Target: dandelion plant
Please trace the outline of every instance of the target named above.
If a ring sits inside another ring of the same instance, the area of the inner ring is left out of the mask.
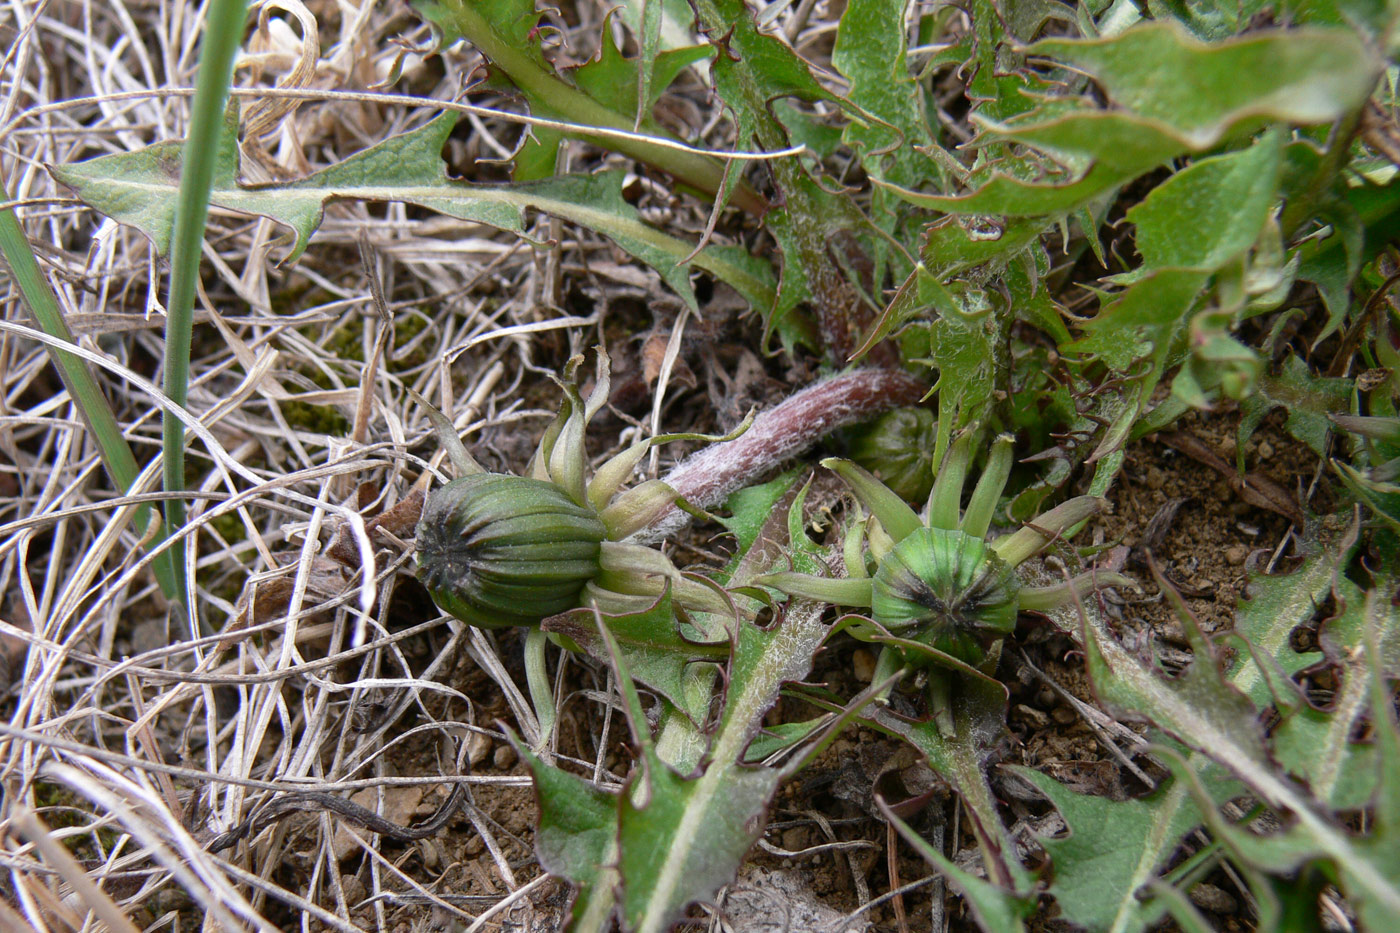
[[[1097,577],[1087,573],[1053,586],[1025,586],[1015,569],[1102,508],[1104,500],[1086,495],[1070,499],[1010,534],[989,541],[988,532],[1012,466],[1012,439],[1005,434],[995,439],[966,508],[961,506],[961,494],[972,459],[975,432],[966,432],[950,447],[921,513],[917,513],[892,490],[855,462],[832,458],[822,461],[846,482],[872,518],[853,525],[844,550],[844,579],[785,571],[769,574],[757,581],[789,594],[869,611],[869,617],[850,628],[855,637],[896,645],[907,664],[919,665],[945,656],[975,666],[986,658],[990,646],[1014,630],[1019,610],[1045,610],[1066,604],[1095,585]],[[1097,583],[1130,583],[1118,575],[1099,575]]]

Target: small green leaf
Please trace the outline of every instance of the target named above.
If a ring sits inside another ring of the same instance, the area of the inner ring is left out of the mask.
[[[928,181],[942,181],[943,173],[930,157],[919,150],[938,146],[928,124],[924,93],[909,71],[906,56],[905,3],[882,0],[853,0],[841,17],[831,63],[851,81],[849,100],[882,122],[866,121],[849,123],[843,138],[862,154],[862,161],[870,176],[910,188]],[[891,211],[878,190],[873,209],[878,217]],[[893,217],[881,226],[893,231]]]
[[[1181,149],[1162,135],[1158,144],[1148,145],[1142,140],[1153,131],[1129,119],[1104,115],[1083,115],[1039,127],[1040,133],[985,127],[989,137],[1038,145],[1069,161],[1068,150],[1052,150],[1061,135],[1053,132],[1063,128],[1068,143],[1084,138],[1099,141],[1116,134],[1127,137],[1126,143],[1143,152],[1135,161],[1126,161],[1123,148],[1114,150],[1125,164],[1117,167],[1106,159],[1098,160],[1081,174],[1067,171],[1051,172],[1048,181],[1043,173],[1034,181],[1021,178],[1019,167],[996,164],[973,175],[969,181],[973,191],[964,195],[932,194],[919,192],[877,180],[877,184],[913,205],[934,211],[1013,218],[1067,213],[1157,165]]]
[[[1181,351],[1191,309],[1197,296],[1208,280],[1208,274],[1194,270],[1163,269],[1150,272],[1102,307],[1097,315],[1084,326],[1086,336],[1070,344],[1068,350],[1096,355],[1116,371],[1127,371],[1136,359],[1150,356],[1159,375]]]
[[[1148,23],[1107,39],[1081,40],[1047,39],[1031,45],[1028,52],[1070,64],[1094,77],[1113,102],[1141,116],[1185,131],[1197,150],[1214,144],[1233,123],[1269,119],[1304,124],[1329,122],[1345,112],[1361,105],[1374,87],[1380,64],[1358,35],[1348,29],[1304,28],[1261,30],[1219,43],[1202,43],[1171,23]]]
[[[1225,155],[1201,159],[1153,189],[1146,199],[1128,212],[1128,219],[1137,225],[1136,243],[1147,267],[1217,270],[1250,248],[1258,238],[1271,210],[1280,172],[1280,135],[1268,134],[1253,146]]]
[[[789,508],[799,494],[804,470],[794,469],[760,485],[747,487],[732,494],[726,502],[730,517],[719,519],[737,541],[735,556],[718,578],[728,586],[741,585],[780,562],[785,568],[786,550],[781,544],[787,537]]]
[[[1339,683],[1325,711],[1302,703],[1287,711],[1271,736],[1276,757],[1285,768],[1307,781],[1310,791],[1318,798],[1337,810],[1357,810],[1369,804],[1377,786],[1378,750],[1375,742],[1353,741],[1363,719],[1371,710],[1370,694],[1374,680],[1400,675],[1400,612],[1362,590],[1343,576],[1336,579],[1337,614],[1324,622],[1320,637]],[[1378,653],[1370,658],[1366,653],[1368,637],[1373,640]],[[1350,554],[1347,549],[1339,556],[1332,555],[1334,568]]]
[[[538,802],[538,819],[535,840],[537,854],[543,869],[585,888],[596,884],[615,856],[618,798],[582,778],[545,763],[511,732],[506,737],[530,769]]]
[[[654,756],[646,765],[642,786],[632,785],[624,795],[619,824],[621,843],[620,868],[623,886],[623,916],[627,928],[643,933],[665,933],[691,901],[710,898],[718,888],[732,881],[745,854],[761,834],[766,803],[776,789],[778,773],[772,769],[713,765],[700,779],[682,778]]]
[[[941,314],[930,326],[931,360],[938,372],[936,387],[941,405],[956,413],[959,426],[983,420],[997,400],[996,389],[1004,382],[1006,371],[1003,344],[1004,328],[1010,325],[1010,316],[1002,312],[1004,305],[999,294],[959,283],[953,293],[956,306],[951,312]]]
[[[1257,656],[1269,659],[1289,677],[1322,659],[1318,652],[1298,652],[1292,648],[1291,637],[1295,629],[1313,618],[1332,587],[1338,568],[1349,557],[1350,549],[1339,551],[1313,543],[1308,558],[1300,568],[1286,575],[1250,575],[1247,595],[1237,603],[1234,633],[1248,642]],[[1247,651],[1238,651],[1226,672],[1235,687],[1243,692],[1258,708],[1264,708],[1273,700],[1263,673]]]
[[[487,23],[497,41],[514,49],[543,67],[545,63],[540,47],[538,28],[541,17],[533,0],[473,0],[474,14]],[[460,25],[459,9],[463,0],[413,0],[413,6],[431,25],[440,45],[446,47],[465,37]]]
[[[912,321],[926,320],[932,311],[955,319],[972,317],[988,323],[984,318],[988,305],[985,291],[975,286],[950,280],[957,273],[964,273],[974,266],[984,266],[974,278],[1000,274],[1018,261],[1024,261],[1042,234],[1051,228],[1044,219],[1018,220],[986,216],[968,217],[952,216],[925,227],[921,259],[883,310],[853,358],[860,359],[874,346]],[[945,352],[931,340],[932,352],[949,357],[959,352],[952,348]]]
[[[1137,227],[1137,242],[1144,261],[1138,269],[1118,278],[1129,282],[1126,290],[1109,302],[1084,327],[1087,336],[1068,346],[1070,350],[1095,354],[1114,369],[1128,370],[1136,359],[1148,357],[1153,365],[1138,394],[1139,411],[1168,367],[1179,361],[1187,347],[1193,308],[1213,273],[1238,262],[1267,230],[1279,178],[1281,136],[1271,131],[1247,149],[1202,159],[1172,176],[1127,213]],[[1177,394],[1187,401],[1204,402],[1200,378],[1233,379],[1232,390],[1244,393],[1255,368],[1252,353],[1226,336],[1221,325],[1216,325],[1214,348],[1230,358],[1230,367],[1204,367],[1194,353]],[[1119,449],[1139,412],[1131,409],[1100,442],[1095,460]],[[1209,356],[1208,347],[1192,345],[1203,356]]]
[[[1118,110],[1067,109],[1061,98],[1018,120],[982,119],[984,140],[1020,143],[1044,151],[1062,163],[1063,171],[1048,173],[1016,160],[1001,164],[993,159],[972,179],[972,193],[958,197],[901,192],[911,202],[937,210],[1019,216],[1068,212],[1183,153],[1205,151],[1227,138],[1252,131],[1268,123],[1327,123],[1362,105],[1380,72],[1374,57],[1350,30],[1308,29],[1261,31],[1225,43],[1202,43],[1170,24],[1145,24],[1109,38],[1087,40],[1053,39],[1034,43],[1027,51],[1069,64],[1098,78]]]
[[[1286,411],[1285,428],[1292,437],[1306,444],[1319,457],[1327,456],[1327,443],[1332,430],[1328,415],[1347,411],[1351,399],[1353,380],[1314,376],[1306,362],[1290,353],[1279,366],[1277,374],[1265,372],[1259,379],[1256,393],[1242,402],[1240,423],[1237,432],[1237,464],[1243,472],[1244,445],[1268,413],[1278,407]]]
[[[925,230],[925,239],[920,254],[924,263],[934,272],[946,276],[975,266],[988,265],[994,270],[1007,266],[1034,244],[1051,225],[1043,219],[1019,220],[1012,216],[1004,218],[990,214],[985,216],[953,216],[930,225]]]
[[[822,619],[824,606],[799,600],[790,604],[781,622],[766,630],[750,623],[740,625],[732,656],[715,750],[716,759],[732,757],[737,763],[761,727],[763,716],[777,700],[780,687],[786,683],[802,680],[810,670],[814,655],[828,634]]]
[[[685,688],[685,672],[690,665],[699,661],[722,662],[730,652],[728,642],[708,643],[686,637],[675,614],[668,588],[652,607],[640,612],[605,616],[605,620],[629,669],[638,680],[659,693],[698,723],[703,723],[708,712],[708,703],[693,704]],[[609,653],[599,634],[595,615],[591,609],[578,609],[548,618],[543,625],[545,631],[561,636],[595,659],[606,661]]]
[[[582,65],[564,72],[579,90],[604,107],[624,117],[635,115],[635,128],[650,135],[661,137],[667,135],[663,127],[652,118],[651,111],[658,98],[686,67],[711,57],[713,49],[707,46],[691,46],[659,53],[651,63],[647,75],[646,97],[642,100],[638,77],[642,61],[625,58],[617,46],[611,30],[605,26],[601,34],[601,45],[598,55]],[[565,135],[554,128],[535,127],[531,133],[534,138],[526,142],[516,156],[516,180],[530,180],[553,175],[557,148]],[[533,98],[535,115],[569,121],[575,115],[552,108],[547,97],[541,95]]]

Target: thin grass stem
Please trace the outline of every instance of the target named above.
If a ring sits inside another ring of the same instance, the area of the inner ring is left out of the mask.
[[[91,431],[104,467],[116,489],[125,494],[131,492],[141,470],[103,392],[86,364],[79,357],[49,345],[48,350],[59,376],[83,419]],[[42,330],[52,337],[71,343],[74,339],[63,316],[58,298],[39,265],[23,228],[12,209],[0,210],[0,251],[24,303]],[[177,600],[181,591],[168,551],[153,562],[153,571],[166,599]],[[137,512],[137,523],[144,536],[156,518],[150,506],[142,506]]]
[[[172,235],[171,271],[167,307],[164,390],[177,406],[184,407],[187,403],[194,303],[215,163],[231,81],[233,59],[241,41],[247,6],[246,0],[211,0],[201,41],[200,58],[188,136],[183,150],[180,187]],[[185,482],[184,424],[167,410],[163,417],[163,475],[166,492],[183,491]],[[183,539],[177,541],[169,553],[182,605],[192,610],[185,569]],[[185,521],[185,503],[179,497],[165,501],[166,528],[179,528]]]

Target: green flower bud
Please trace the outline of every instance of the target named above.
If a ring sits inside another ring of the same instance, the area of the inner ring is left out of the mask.
[[[984,540],[956,530],[922,527],[899,542],[881,561],[874,578],[871,604],[873,620],[898,637],[916,641],[975,665],[984,656],[990,642],[1013,631],[1017,619],[1019,583],[1012,567],[1000,559]]]
[[[417,533],[418,576],[440,608],[467,623],[483,628],[537,625],[543,618],[577,607],[583,585],[599,572],[600,549],[607,532],[594,510],[578,503],[554,483],[506,474],[478,473],[455,480],[428,496]]]
[[[922,408],[900,408],[886,413],[869,424],[851,433],[850,458],[880,479],[905,501],[921,502],[928,496],[933,484],[932,460],[935,446],[934,418],[932,412]]]

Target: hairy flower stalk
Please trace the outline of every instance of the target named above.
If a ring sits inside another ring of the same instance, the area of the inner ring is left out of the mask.
[[[1013,533],[988,542],[987,535],[1012,464],[1010,436],[997,437],[965,510],[961,506],[961,495],[972,457],[973,432],[968,432],[953,444],[936,476],[922,515],[914,511],[893,491],[862,467],[848,460],[828,459],[822,463],[842,477],[873,518],[852,526],[845,551],[846,578],[826,578],[791,572],[770,573],[756,581],[786,593],[869,611],[869,622],[851,627],[856,638],[895,644],[909,665],[937,662],[941,654],[974,666],[986,658],[990,647],[1014,629],[1020,609],[1042,610],[1066,604],[1098,583],[1131,584],[1125,577],[1086,574],[1054,587],[1022,586],[1015,569],[1103,507],[1101,499],[1085,496],[1071,499]],[[875,564],[873,576],[867,569],[866,551]]]
[[[701,509],[722,504],[726,496],[809,449],[830,432],[862,422],[898,406],[914,405],[927,391],[926,383],[900,370],[868,368],[849,371],[806,387],[755,418],[749,430],[722,442],[710,445],[686,459],[662,479],[680,498]],[[673,503],[656,514],[655,520],[632,536],[635,542],[656,542],[686,526],[691,517]]]

